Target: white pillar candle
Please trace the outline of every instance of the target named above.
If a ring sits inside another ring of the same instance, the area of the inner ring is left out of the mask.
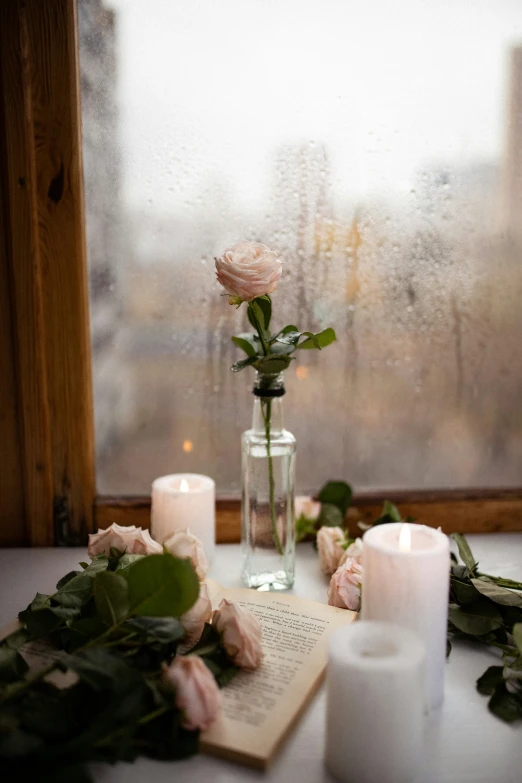
[[[428,707],[437,708],[443,701],[449,591],[449,576],[450,558],[448,537],[440,531],[425,526],[405,523],[392,523],[375,526],[364,534],[362,562],[364,570],[364,581],[362,591],[362,619],[394,622],[417,633],[425,645],[427,658],[426,675],[426,688]]]
[[[327,674],[327,711],[325,761],[333,775],[346,783],[408,783],[418,780],[423,754],[424,670],[425,653],[424,646],[416,634],[390,623],[360,621],[342,628],[333,634],[330,641]]]
[[[197,474],[175,474],[157,478],[152,485],[151,536],[161,544],[177,531],[187,529],[201,541],[208,560],[212,560],[215,548],[215,483],[211,478]]]

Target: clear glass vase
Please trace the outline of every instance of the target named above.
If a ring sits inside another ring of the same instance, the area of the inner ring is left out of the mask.
[[[256,373],[253,392],[255,397],[252,428],[242,434],[242,545],[244,557],[242,575],[244,583],[249,587],[264,590],[285,590],[293,586],[295,566],[295,527],[294,510],[296,441],[293,435],[284,429],[282,398],[285,392],[283,373],[271,375]]]

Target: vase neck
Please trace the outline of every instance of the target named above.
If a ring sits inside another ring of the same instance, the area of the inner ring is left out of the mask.
[[[254,403],[252,427],[255,433],[266,437],[267,433],[267,423],[269,423],[270,438],[280,435],[284,428],[283,409],[283,402],[281,397],[277,398],[256,397],[254,399]]]
[[[252,429],[258,434],[267,436],[267,427],[269,427],[270,437],[283,432],[283,408],[282,399],[285,393],[283,373],[273,374],[263,374],[256,371],[255,375],[253,392],[255,396]]]

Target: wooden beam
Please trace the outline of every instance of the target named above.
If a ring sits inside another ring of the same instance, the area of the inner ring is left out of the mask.
[[[437,491],[360,493],[354,497],[354,503],[348,513],[347,522],[353,535],[362,533],[357,526],[358,521],[372,522],[380,515],[384,500],[388,499],[397,504],[404,517],[413,516],[420,523],[442,528],[445,532],[482,533],[522,531],[522,490],[490,490],[452,491],[442,490]],[[150,524],[150,497],[96,497],[94,514],[96,527],[103,529],[115,522],[121,525],[134,525],[148,528]],[[216,500],[216,537],[218,543],[235,543],[241,539],[240,500]]]
[[[25,514],[23,491],[21,452],[21,435],[19,425],[17,386],[16,378],[17,374],[12,326],[10,266],[7,262],[11,252],[9,240],[5,228],[9,217],[4,213],[7,201],[3,198],[0,207],[0,379],[0,442],[2,446],[2,460],[0,466],[0,495],[3,515],[9,520],[9,524],[0,526],[0,546],[6,546],[26,543]],[[5,193],[6,177],[6,157],[0,155],[0,191]],[[0,101],[0,150],[6,150],[4,134],[3,105]],[[2,71],[0,67],[0,93],[4,93]]]
[[[52,517],[53,499],[49,412],[45,358],[41,259],[39,252],[38,233],[37,178],[34,149],[31,139],[34,121],[32,95],[30,88],[31,69],[26,10],[20,3],[8,0],[2,5],[0,51],[2,79],[4,154],[2,166],[6,211],[6,234],[9,240],[8,251],[11,303],[16,349],[19,409],[22,446],[18,461],[23,467],[22,471],[27,537],[28,542],[37,545],[51,545],[54,541]],[[3,529],[12,523],[2,514]]]
[[[90,349],[81,156],[79,88],[76,3],[68,0],[4,0],[0,9],[0,66],[2,71],[4,127],[6,154],[7,231],[11,244],[9,261],[12,280],[12,310],[17,352],[24,489],[28,542],[35,545],[72,544],[83,542],[92,526],[92,505],[94,494],[94,460]]]

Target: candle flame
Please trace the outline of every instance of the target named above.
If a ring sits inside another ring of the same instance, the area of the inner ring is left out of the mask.
[[[188,492],[189,490],[189,485],[187,480],[183,478],[180,483],[180,491],[183,492]]]
[[[399,550],[405,552],[411,552],[411,536],[410,527],[408,523],[403,523],[400,531],[398,545],[399,543]]]

